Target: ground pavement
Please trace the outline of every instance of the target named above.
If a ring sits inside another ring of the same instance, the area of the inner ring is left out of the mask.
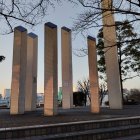
[[[68,110],[68,109],[63,110],[62,108],[59,108],[59,112],[58,115],[54,116],[51,116],[47,117],[43,115],[43,108],[38,108],[36,111],[32,112],[25,112],[25,114],[21,115],[10,115],[10,113],[9,109],[0,109],[0,128],[16,127],[23,126],[41,125],[50,124],[62,123],[71,122],[83,121],[92,120],[108,119],[112,118],[116,118],[134,116],[140,116],[140,105],[128,105],[123,107],[125,108],[121,110],[114,110],[107,108],[101,108],[101,113],[97,114],[90,113],[90,111],[89,107],[78,107],[71,109]]]

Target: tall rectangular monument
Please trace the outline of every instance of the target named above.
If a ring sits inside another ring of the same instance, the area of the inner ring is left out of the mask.
[[[98,76],[97,61],[96,45],[96,41],[95,38],[94,38],[90,36],[89,35],[87,39],[88,43],[88,56],[89,72],[90,87],[90,91],[91,105],[91,112],[94,113],[98,113],[100,112],[100,108],[99,93],[99,87]]]
[[[13,54],[13,58],[12,75],[11,92],[11,97],[10,110],[10,114],[23,114],[25,109],[25,87],[26,75],[27,57],[27,30],[21,26],[19,26],[14,29],[14,41]]]
[[[57,113],[57,107],[58,103],[57,102],[58,84],[58,71],[57,67],[58,63],[57,56],[57,26],[54,24],[49,22],[45,24],[45,44],[44,59],[45,57],[44,64],[44,75],[45,73],[44,80],[44,115],[51,116],[56,115]]]
[[[71,30],[65,27],[62,27],[61,30],[61,41],[62,45],[61,47],[62,63],[62,107],[66,109],[66,108],[68,109],[72,107],[73,105],[73,90],[72,73],[72,49],[71,34]]]
[[[37,92],[37,60],[38,44],[38,37],[37,35],[33,33],[29,33],[27,37],[27,61],[26,78],[26,85],[25,102],[25,111],[32,111],[36,110]]]
[[[118,57],[116,41],[116,36],[115,23],[114,19],[113,12],[109,11],[109,10],[111,7],[112,0],[104,0],[102,1],[103,17],[103,25],[104,23],[103,32],[104,41],[105,51],[105,57],[106,67],[107,79],[107,83],[109,95],[109,104],[111,109],[122,109],[122,95],[121,90],[120,77],[118,61]]]

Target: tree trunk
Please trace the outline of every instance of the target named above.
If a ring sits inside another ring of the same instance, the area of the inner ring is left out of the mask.
[[[121,89],[122,97],[122,102],[124,102],[123,93],[123,83],[121,82],[123,82],[122,78],[121,67],[122,60],[121,47],[118,47],[119,55],[119,63],[118,61],[119,65],[120,79]]]
[[[87,99],[87,95],[85,93],[85,107],[86,105]]]

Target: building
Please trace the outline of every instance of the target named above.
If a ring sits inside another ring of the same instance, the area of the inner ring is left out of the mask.
[[[4,89],[4,93],[3,97],[6,98],[10,98],[11,90],[12,89]]]

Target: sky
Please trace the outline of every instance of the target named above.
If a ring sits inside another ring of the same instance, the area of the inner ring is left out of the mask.
[[[74,20],[77,16],[83,9],[81,6],[75,6],[71,5],[68,3],[64,2],[63,5],[56,6],[55,9],[50,9],[50,12],[42,23],[38,25],[31,29],[31,28],[25,26],[23,25],[25,24],[21,25],[28,29],[28,33],[32,32],[38,35],[38,84],[37,91],[43,93],[44,91],[44,23],[48,22],[52,22],[58,26],[58,85],[61,86],[61,35],[61,27],[64,26],[71,28],[73,25]],[[0,64],[0,93],[2,93],[3,95],[4,89],[11,88],[12,65],[13,49],[13,33],[10,34],[6,35],[0,35],[0,55],[3,55],[7,58],[1,63]],[[73,84],[75,88],[76,86],[77,81],[82,79],[86,77],[88,77],[88,61],[87,56],[85,57],[78,57],[74,55],[74,52],[72,56],[73,66]],[[82,35],[78,35],[77,37],[73,36],[72,43],[72,47],[73,51],[76,49],[86,47],[86,39]],[[128,80],[124,83],[124,87],[129,89],[134,88],[139,88],[140,78],[136,78],[132,80]],[[98,30],[96,29],[92,29],[89,31],[89,35],[96,37],[97,35]]]

